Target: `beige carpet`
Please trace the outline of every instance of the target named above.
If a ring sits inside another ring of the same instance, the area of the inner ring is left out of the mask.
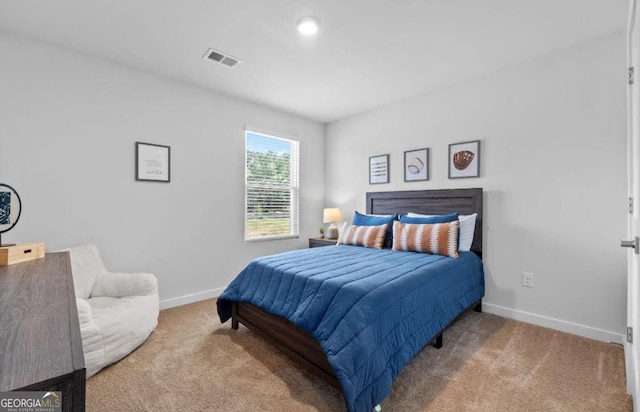
[[[429,346],[416,356],[395,381],[391,395],[380,405],[386,411],[632,411],[631,399],[625,393],[624,358],[622,346],[599,342],[486,314],[468,312],[444,334],[444,348],[438,350]],[[230,323],[221,326],[215,312],[215,299],[162,311],[157,329],[143,346],[122,361],[103,370],[87,381],[87,411],[345,411],[341,394],[335,389],[309,374],[267,342],[243,327],[238,331],[230,330]]]

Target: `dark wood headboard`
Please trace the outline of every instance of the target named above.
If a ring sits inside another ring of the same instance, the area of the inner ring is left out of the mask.
[[[483,212],[483,188],[472,188],[470,189],[454,189],[378,192],[367,192],[366,197],[366,213],[371,214],[390,214],[394,213],[403,214],[410,212],[425,214],[445,214],[453,212],[457,212],[462,215],[477,213],[475,233],[471,249],[482,259],[482,232]]]

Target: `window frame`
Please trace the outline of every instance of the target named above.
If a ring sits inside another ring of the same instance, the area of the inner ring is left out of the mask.
[[[264,129],[246,126],[244,133],[244,195],[245,199],[244,210],[244,233],[243,237],[246,242],[299,238],[300,234],[299,203],[300,203],[300,186],[299,182],[300,170],[300,141],[293,136],[262,130]],[[290,181],[288,187],[290,194],[290,208],[289,212],[290,228],[289,233],[277,234],[276,235],[248,236],[249,222],[249,215],[248,211],[249,201],[249,188],[251,187],[248,181],[248,169],[247,165],[249,149],[249,134],[257,135],[268,138],[287,142],[291,144],[291,152],[289,161],[290,175],[289,174]]]

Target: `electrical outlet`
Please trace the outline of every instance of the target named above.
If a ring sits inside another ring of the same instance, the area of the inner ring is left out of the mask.
[[[522,274],[521,286],[533,288],[534,286],[534,273],[524,272]]]

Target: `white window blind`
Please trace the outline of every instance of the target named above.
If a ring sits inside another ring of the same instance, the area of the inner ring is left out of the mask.
[[[247,130],[245,134],[246,148],[245,175],[245,240],[270,239],[288,237],[297,237],[299,233],[299,142]]]

